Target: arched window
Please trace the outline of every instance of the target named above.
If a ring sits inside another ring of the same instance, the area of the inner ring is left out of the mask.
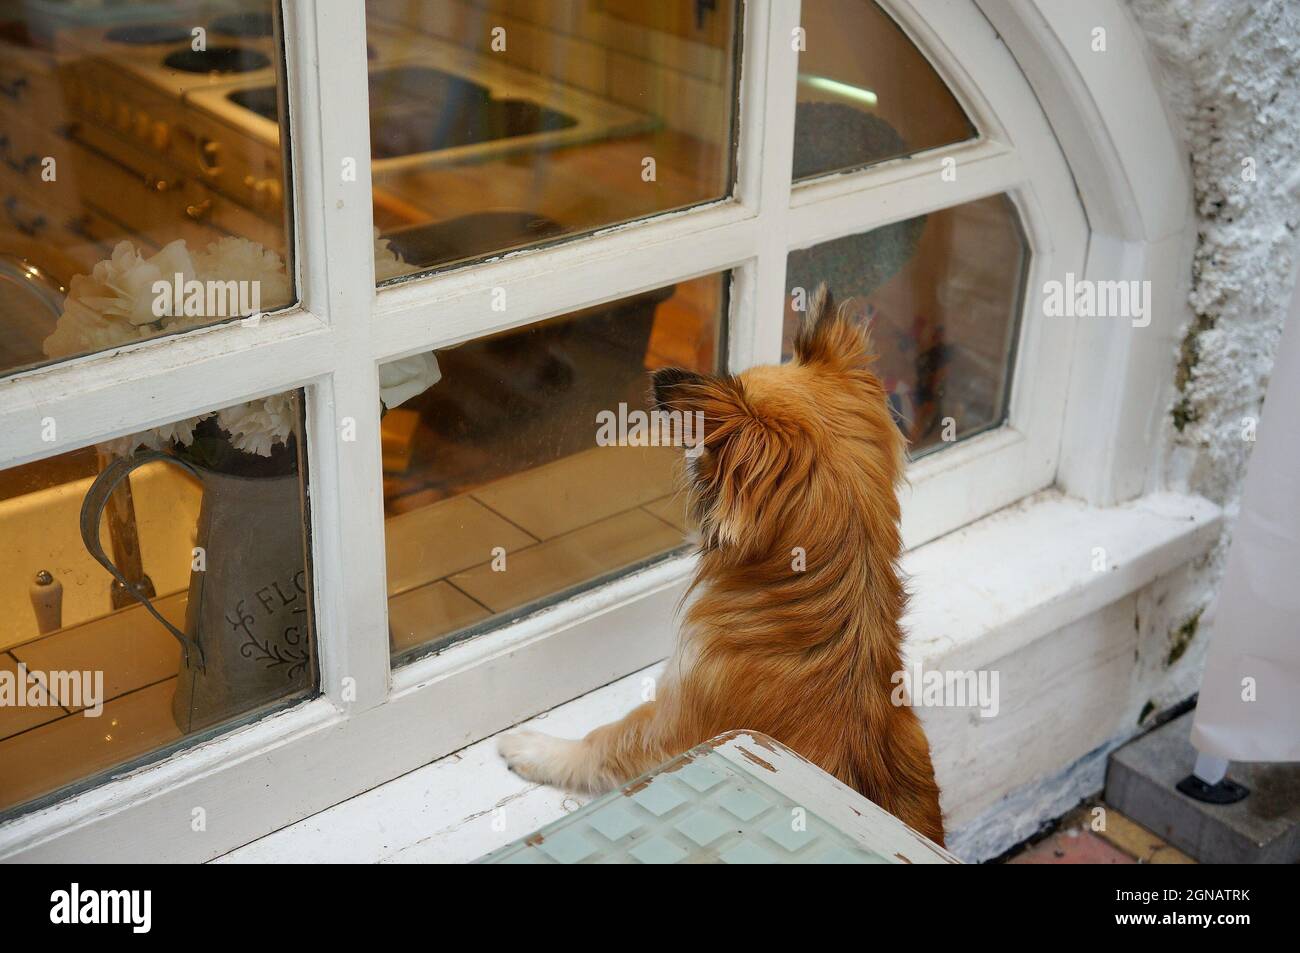
[[[638,436],[648,371],[670,364],[717,372],[784,360],[803,301],[823,280],[873,330],[881,375],[913,454],[904,495],[904,541],[918,548],[1056,484],[1097,505],[1133,497],[1146,488],[1150,446],[1124,407],[1157,403],[1174,303],[1156,302],[1155,334],[1126,335],[1152,317],[1152,300],[1133,296],[1107,324],[1050,303],[1082,282],[1169,276],[1189,221],[1180,164],[1142,56],[1093,53],[1099,27],[1113,51],[1139,43],[1121,8],[896,0],[540,1],[360,0],[283,4],[267,0],[234,17],[202,2],[149,22],[30,12],[0,26],[3,221],[0,225],[0,560],[0,676],[58,675],[43,704],[0,710],[1,855],[57,845],[91,851],[147,824],[188,822],[192,804],[226,804],[231,823],[179,854],[210,857],[664,657],[693,559],[674,472],[681,451]],[[1121,147],[1140,136],[1163,162],[1146,169]],[[286,795],[252,805],[269,771]],[[100,705],[116,729],[84,716]]]

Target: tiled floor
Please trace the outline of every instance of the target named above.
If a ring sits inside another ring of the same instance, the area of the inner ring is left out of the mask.
[[[1006,862],[1013,864],[1191,864],[1196,862],[1114,809],[1101,804],[1086,804],[1061,820],[1056,831],[1045,838],[1027,846]]]
[[[135,758],[182,737],[172,718],[171,701],[180,654],[175,640],[139,607],[130,607],[81,624],[71,626],[0,652],[0,669],[17,674],[19,662],[31,673],[103,673],[103,711],[96,716],[85,716],[79,699],[58,697],[57,683],[52,688],[51,705],[17,707],[0,705],[0,810],[4,809]],[[172,624],[184,625],[186,594],[182,592],[160,598],[155,605]]]
[[[673,492],[682,454],[671,448],[599,447],[493,482],[471,492],[390,518],[386,526],[392,646],[399,654],[480,621],[556,595],[684,544],[686,522],[684,500]]]
[[[55,719],[0,740],[0,809],[7,808],[133,759],[182,738],[182,734],[172,718],[171,707],[175,677],[122,694],[105,704],[99,717],[87,717],[58,708],[34,710],[55,713]]]
[[[388,519],[387,558],[390,583],[390,630],[394,651],[400,653],[533,601],[551,596],[682,545],[686,523],[682,498],[671,493],[682,452],[668,448],[599,447]],[[84,718],[69,698],[49,707],[0,707],[0,810],[138,757],[183,737],[172,719],[171,700],[180,657],[174,639],[138,607],[130,607],[0,651],[0,670],[16,672],[20,662],[31,671],[103,672],[105,710],[99,718]],[[187,593],[179,592],[156,600],[161,613],[174,624],[183,627]],[[505,571],[493,571],[493,549],[505,552]]]

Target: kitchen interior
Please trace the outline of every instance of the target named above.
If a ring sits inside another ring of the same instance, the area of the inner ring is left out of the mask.
[[[207,312],[180,322],[137,320],[130,289],[147,268],[260,281],[262,312],[293,305],[292,189],[283,148],[287,120],[281,9],[269,0],[179,2],[0,0],[0,375],[238,316]],[[631,0],[439,0],[366,3],[377,282],[403,280],[657,213],[724,198],[731,190],[739,2],[681,2],[647,5]],[[675,484],[680,453],[668,448],[595,446],[595,412],[644,406],[648,370],[671,364],[711,371],[724,357],[729,276],[712,274],[438,352],[436,381],[398,406],[381,406],[392,651],[397,661],[428,652],[683,547],[688,527]],[[105,713],[87,719],[71,698],[43,707],[0,707],[0,812],[20,810],[197,736],[171,709],[186,663],[174,637],[92,557],[77,525],[83,501],[106,469],[144,448],[126,437],[0,471],[0,672],[103,671]],[[179,468],[152,461],[136,469],[110,496],[98,538],[113,562],[171,626],[184,632],[198,574],[192,564],[208,484]],[[291,442],[294,472],[305,480],[301,443]],[[232,724],[275,706],[250,704]],[[493,571],[494,552],[505,552],[507,572]]]

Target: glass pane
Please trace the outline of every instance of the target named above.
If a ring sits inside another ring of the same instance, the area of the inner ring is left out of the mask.
[[[277,97],[284,86],[277,8],[270,0],[242,0],[238,5],[215,1],[177,3],[11,3],[0,6],[0,211],[0,373],[284,306],[294,300],[279,131],[275,122],[241,116],[228,99],[238,91],[258,87]]]
[[[299,390],[272,396],[0,472],[0,719],[0,814],[157,757],[190,740],[316,693],[318,683],[305,518],[306,493]],[[82,507],[103,512],[81,524]]]
[[[1016,210],[1006,196],[994,196],[790,253],[787,264],[787,294],[783,357],[789,360],[800,315],[795,308],[823,280],[838,303],[853,298],[851,309],[868,325],[879,360],[873,370],[882,380],[914,456],[1001,424],[1005,419],[1029,253]]]
[[[873,0],[804,0],[801,9],[805,48],[800,52],[793,173],[796,180],[870,164],[973,138],[977,132],[948,87],[904,33]]]
[[[426,355],[419,355],[380,368],[387,411],[382,420],[390,631],[395,656],[440,647],[481,627],[518,616],[684,545],[685,501],[674,492],[684,452],[678,447],[640,445],[636,420],[646,407],[650,370],[671,365],[712,373],[722,365],[727,275],[715,275],[644,293]]]
[[[381,281],[723,197],[730,194],[736,46],[740,4],[735,0],[662,0],[530,0],[367,0],[370,65],[370,120],[375,223],[384,237],[376,249],[377,280]]]

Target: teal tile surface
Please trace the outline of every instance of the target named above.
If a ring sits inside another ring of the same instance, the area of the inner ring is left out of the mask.
[[[620,799],[594,812],[588,822],[591,827],[611,841],[616,841],[643,826],[644,820],[637,816],[631,808]]]
[[[569,827],[560,829],[542,837],[538,846],[543,852],[559,863],[568,864],[580,862],[596,852],[597,847],[587,839],[580,828]]]
[[[699,847],[705,847],[730,832],[738,832],[736,824],[705,807],[693,812],[675,824],[674,828]]]
[[[778,817],[762,829],[763,834],[789,852],[795,852],[818,840],[817,832],[808,830],[808,820],[805,812],[798,813],[792,812],[788,815]]]
[[[734,816],[743,821],[749,821],[760,815],[771,806],[770,802],[752,788],[740,785],[730,785],[717,797],[717,803]]]
[[[729,863],[825,863],[844,864],[899,863],[899,859],[866,849],[860,841],[782,792],[776,772],[722,757],[716,740],[691,750],[619,791],[611,792],[528,836],[480,858],[482,863]],[[802,784],[840,785],[823,772],[792,755],[784,760],[786,775],[797,775]],[[865,801],[863,807],[884,818],[880,823],[902,825]]]
[[[676,772],[676,777],[699,793],[707,792],[735,774],[728,770],[721,770],[714,764],[705,759],[691,762]]]
[[[676,863],[688,856],[689,850],[675,844],[663,837],[655,836],[638,844],[629,850],[629,854],[641,863],[650,864],[669,864]]]
[[[781,860],[752,841],[741,841],[719,854],[723,862],[729,864],[769,864],[776,863]]]
[[[663,816],[687,801],[690,797],[689,792],[682,792],[670,776],[661,776],[632,795],[631,799],[657,816]]]

